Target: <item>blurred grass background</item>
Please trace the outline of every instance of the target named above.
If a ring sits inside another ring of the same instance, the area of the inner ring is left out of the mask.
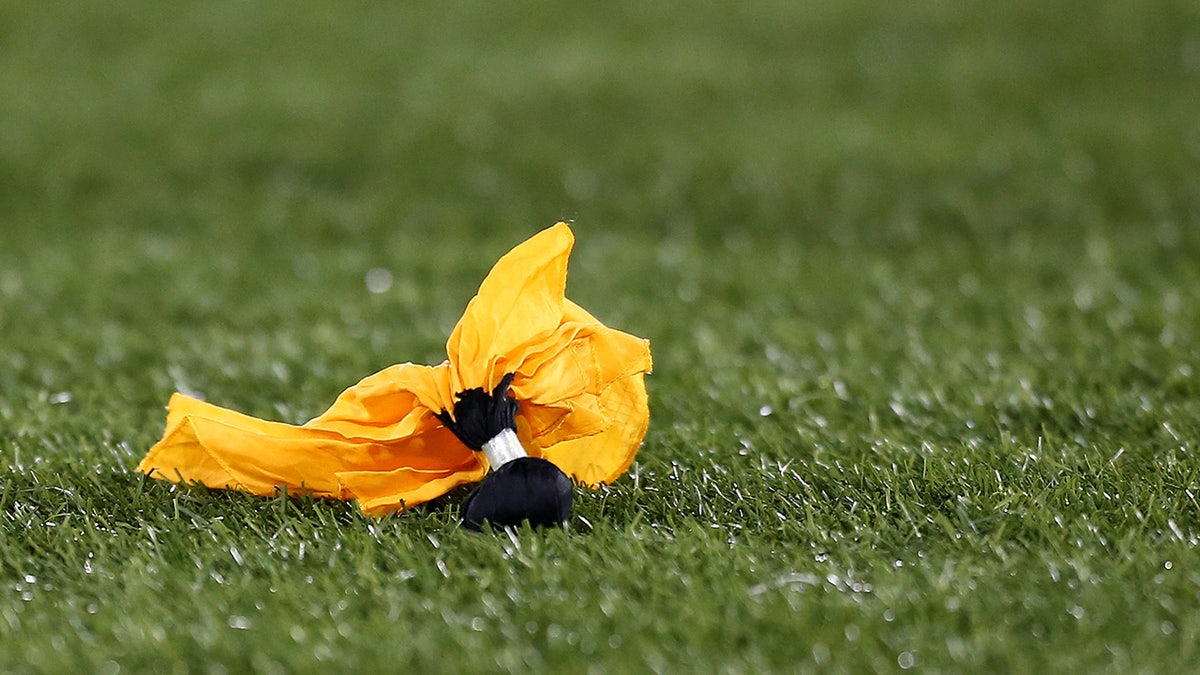
[[[5,670],[296,670],[410,666],[418,669],[723,670],[1059,669],[1174,670],[1194,664],[1200,628],[1197,566],[1200,405],[1200,9],[1190,2],[823,4],[767,1],[752,3],[614,3],[593,7],[477,3],[10,3],[0,8],[0,502],[5,510],[0,551],[0,665]],[[264,500],[149,483],[129,472],[162,429],[163,404],[176,388],[273,420],[304,421],[360,377],[397,361],[440,362],[446,335],[496,256],[556,219],[572,220],[578,238],[569,294],[608,324],[653,339],[652,428],[632,474],[605,491],[582,494],[571,532],[475,537],[455,528],[456,500],[376,522],[341,504]]]

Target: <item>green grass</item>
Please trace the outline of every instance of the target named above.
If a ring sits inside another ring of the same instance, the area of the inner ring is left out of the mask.
[[[461,670],[670,671],[1174,671],[1194,669],[1200,646],[1200,18],[1195,2],[1018,3],[623,3],[581,10],[549,5],[321,3],[9,3],[0,9],[0,467],[0,670],[17,672]],[[246,497],[148,481],[131,470],[161,432],[166,398],[178,388],[266,418],[303,421],[359,378],[396,361],[440,362],[445,338],[482,276],[500,253],[560,217],[576,222],[570,295],[610,325],[653,339],[650,434],[630,474],[603,491],[580,493],[569,531],[469,534],[455,525],[461,493],[395,518],[367,519],[344,503]],[[376,267],[394,275],[386,293],[368,293],[363,276]]]

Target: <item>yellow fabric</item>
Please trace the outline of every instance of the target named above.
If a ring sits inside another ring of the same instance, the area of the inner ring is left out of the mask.
[[[574,240],[568,225],[561,222],[522,243],[500,259],[482,283],[447,342],[448,360],[437,367],[403,363],[370,375],[342,393],[327,411],[302,426],[261,420],[175,393],[169,402],[166,432],[137,468],[159,479],[187,482],[269,496],[283,490],[356,501],[366,513],[384,513],[434,499],[456,486],[480,480],[488,470],[486,458],[463,445],[434,415],[453,408],[456,393],[476,386],[491,391],[507,373],[514,373],[512,395],[521,405],[517,420],[519,438],[530,454],[550,459],[577,482],[593,485],[612,481],[628,469],[647,429],[649,416],[644,377],[652,367],[648,341],[606,327],[565,296],[567,262]]]

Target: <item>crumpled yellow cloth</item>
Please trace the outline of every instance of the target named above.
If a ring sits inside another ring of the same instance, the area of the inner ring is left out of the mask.
[[[490,392],[508,372],[515,373],[510,392],[521,405],[516,419],[518,437],[530,455],[546,457],[579,484],[596,485],[614,480],[628,469],[648,427],[649,413],[644,378],[653,366],[648,341],[607,327],[565,297],[567,260],[575,239],[566,223],[557,223],[516,247],[496,263],[447,341],[448,360],[434,367],[407,363],[387,367],[343,392],[326,412],[301,426],[261,420],[176,393],[170,400],[165,434],[136,469],[159,479],[188,482],[270,496],[286,491],[356,501],[365,513],[378,514],[405,508],[436,498],[456,486],[481,480],[489,469],[485,455],[469,450],[434,414],[454,407],[455,393],[478,387]]]

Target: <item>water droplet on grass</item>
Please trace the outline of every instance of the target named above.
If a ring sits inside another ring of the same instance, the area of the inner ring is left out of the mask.
[[[824,644],[816,644],[812,649],[813,660],[818,664],[824,664],[828,662],[830,657],[830,651]]]
[[[367,290],[373,294],[381,294],[386,292],[392,287],[393,281],[393,277],[389,270],[382,268],[373,268],[366,273],[364,280]]]

